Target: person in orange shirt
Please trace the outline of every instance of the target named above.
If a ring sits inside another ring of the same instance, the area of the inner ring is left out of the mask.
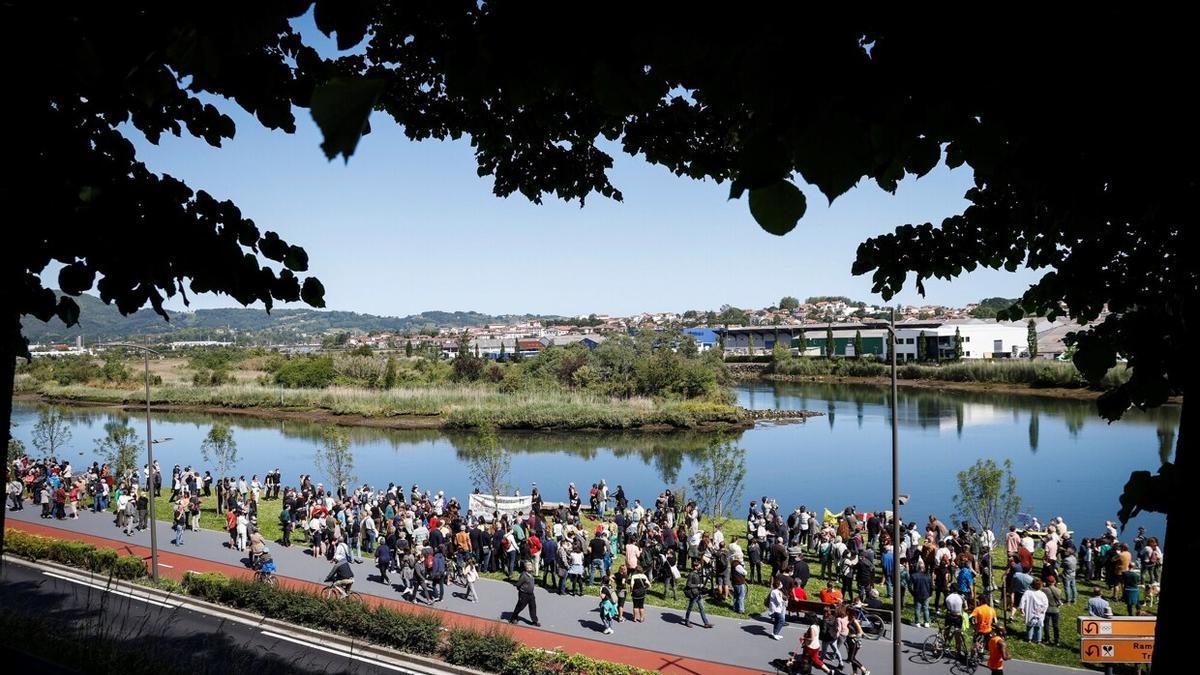
[[[997,626],[995,632],[989,640],[987,644],[988,654],[987,665],[992,675],[1003,675],[1005,661],[1011,658],[1007,646],[1005,639],[1005,630],[1003,626]]]
[[[975,609],[971,612],[971,620],[977,636],[986,636],[991,633],[997,616],[995,610],[989,605],[987,596],[981,595],[977,600]]]
[[[819,596],[821,602],[828,604],[840,604],[842,601],[842,593],[834,588],[833,581],[828,581],[826,587],[820,591]]]

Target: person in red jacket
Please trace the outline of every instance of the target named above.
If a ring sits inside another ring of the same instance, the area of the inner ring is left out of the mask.
[[[542,542],[531,530],[526,539],[533,570],[533,574],[536,578],[539,574],[541,553],[542,549]]]

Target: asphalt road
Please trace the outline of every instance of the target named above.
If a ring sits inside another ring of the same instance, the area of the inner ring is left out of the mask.
[[[226,675],[237,672],[272,673],[341,673],[358,675],[406,673],[390,665],[385,666],[342,654],[336,654],[268,629],[252,627],[176,606],[123,595],[98,584],[94,586],[14,564],[6,564],[0,579],[0,603],[9,617],[53,622],[65,634],[84,641],[88,635],[102,634],[115,642],[118,651],[150,650],[150,659],[175,666],[172,670]],[[55,668],[44,659],[36,672],[96,672],[92,667]],[[9,653],[21,659],[14,663],[28,663],[20,645],[5,644]]]

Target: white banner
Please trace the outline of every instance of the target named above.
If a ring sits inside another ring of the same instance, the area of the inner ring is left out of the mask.
[[[518,512],[530,513],[532,506],[532,496],[493,496],[489,494],[470,494],[468,508],[476,514],[481,516],[485,515],[489,516],[495,511],[514,515]]]

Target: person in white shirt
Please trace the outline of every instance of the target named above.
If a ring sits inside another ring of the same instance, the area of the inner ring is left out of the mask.
[[[713,547],[718,549],[725,543],[725,538],[720,524],[715,524],[712,539]]]
[[[237,542],[237,547],[239,551],[244,551],[247,545],[248,527],[249,521],[244,511],[238,515],[236,520]]]
[[[1034,553],[1036,549],[1036,545],[1034,540],[1027,531],[1026,534],[1022,537],[1021,542],[1021,546],[1027,550],[1030,554]]]
[[[1042,588],[1042,583],[1040,579],[1035,579],[1032,583],[1030,589],[1023,594],[1020,603],[1020,608],[1024,616],[1027,629],[1027,639],[1031,642],[1042,643],[1045,618],[1049,605],[1049,600]]]

